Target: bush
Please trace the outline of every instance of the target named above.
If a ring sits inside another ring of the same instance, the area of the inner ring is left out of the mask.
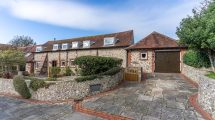
[[[1,76],[4,78],[8,79],[12,79],[13,78],[13,74],[10,72],[3,72]]]
[[[26,83],[23,77],[21,76],[15,76],[13,80],[13,84],[15,89],[23,98],[28,99],[32,96],[31,95]]]
[[[45,80],[47,81],[57,81],[57,78],[54,78],[50,77]]]
[[[37,91],[39,88],[43,88],[46,87],[46,84],[44,80],[40,80],[34,79],[32,80],[31,81],[29,86],[33,91]]]
[[[106,71],[114,67],[116,67],[121,66],[122,62],[122,59],[108,57],[94,56],[83,56],[76,58],[74,62],[75,64],[79,66],[79,68],[81,68],[80,74],[84,76],[98,74]]]
[[[66,67],[62,70],[61,70],[63,75],[65,76],[69,76],[74,75],[74,74],[70,68],[71,67]]]
[[[120,72],[122,69],[121,67],[115,67],[105,72],[98,74],[101,75],[114,75]]]
[[[57,78],[61,70],[60,67],[53,67],[51,68],[50,69],[50,76],[53,78]]]
[[[89,76],[82,76],[75,79],[77,82],[82,82],[96,79],[97,78],[99,77],[95,75],[91,75]]]
[[[206,68],[210,67],[210,62],[208,56],[204,53],[200,51],[196,51],[191,50],[187,52],[186,52],[183,57],[183,62],[188,65],[196,68],[206,67]]]
[[[215,73],[211,71],[205,75],[210,78],[215,79]]]

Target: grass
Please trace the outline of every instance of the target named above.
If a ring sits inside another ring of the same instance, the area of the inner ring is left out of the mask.
[[[210,72],[207,74],[205,75],[210,78],[215,79],[215,73],[211,71],[212,72]]]

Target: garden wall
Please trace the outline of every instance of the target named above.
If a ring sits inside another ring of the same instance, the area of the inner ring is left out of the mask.
[[[184,64],[182,67],[182,74],[183,74],[192,80],[198,83],[199,87],[198,88],[198,102],[204,110],[211,114],[214,119],[215,119],[215,80],[207,77],[205,75],[207,71],[210,71],[207,69],[200,69],[194,68],[190,66]]]
[[[0,92],[2,93],[6,93],[18,95],[18,94],[15,90],[14,86],[13,85],[13,80],[11,79],[6,79],[0,78]]]
[[[55,83],[46,88],[41,88],[36,91],[36,92],[31,90],[32,98],[32,99],[41,100],[62,100],[71,98],[72,99],[80,99],[84,97],[92,95],[96,93],[98,93],[109,90],[114,87],[118,85],[123,79],[123,70],[115,75],[111,76],[103,76],[102,78],[98,78],[94,80],[82,82],[77,82],[74,80],[53,81],[47,81],[47,83]],[[15,90],[13,86],[13,80],[5,79],[0,79],[0,92],[4,92],[16,94],[18,95]],[[27,82],[28,85],[29,83],[29,81],[25,81]]]

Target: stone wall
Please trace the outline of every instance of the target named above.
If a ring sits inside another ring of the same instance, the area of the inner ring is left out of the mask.
[[[135,67],[142,67],[142,71],[148,73],[152,73],[153,71],[153,63],[154,65],[153,57],[153,53],[155,53],[151,50],[149,50],[147,51],[148,57],[146,60],[142,60],[140,57],[140,55],[143,50],[133,50],[131,51],[130,52],[131,57],[130,60],[130,66]]]
[[[123,72],[121,72],[113,76],[105,76],[102,78],[98,78],[94,80],[90,81],[81,82],[77,82],[73,80],[63,81],[61,81],[51,82],[56,84],[49,86],[49,88],[41,88],[36,91],[37,92],[32,92],[32,99],[43,100],[62,100],[70,98],[76,99],[78,98],[82,98],[100,92],[106,91],[115,86],[119,84],[122,79],[123,81]],[[90,86],[93,85],[97,85],[95,84],[100,84],[101,86],[101,90],[96,92],[90,92]]]
[[[183,64],[182,67],[182,74],[183,74],[192,80],[198,83],[199,87],[198,88],[198,102],[204,110],[211,114],[214,119],[215,119],[215,80],[207,77],[204,75],[208,72],[206,71],[210,71],[210,69],[199,69]]]
[[[205,76],[200,76],[199,79],[198,97],[198,101],[202,108],[208,112],[208,113],[212,114],[212,116],[215,120],[215,79],[211,79]]]
[[[13,85],[13,80],[11,79],[6,79],[0,78],[0,92],[5,93],[13,94],[18,95],[18,94],[15,90],[14,86]]]
[[[45,81],[48,83],[55,83],[46,88],[41,88],[36,91],[36,92],[31,90],[32,98],[32,99],[41,100],[62,100],[70,98],[75,99],[76,99],[92,95],[93,94],[109,90],[110,89],[113,87],[117,86],[123,79],[123,70],[115,75],[111,76],[103,76],[102,78],[98,78],[94,80],[82,82],[76,82],[73,78],[73,81],[71,77],[71,80],[53,81]],[[18,94],[13,87],[13,80],[11,79],[0,79],[0,92],[1,92],[19,95]],[[91,92],[90,87],[92,85],[101,85],[101,89],[99,91]],[[29,86],[29,82],[27,79],[26,82]]]

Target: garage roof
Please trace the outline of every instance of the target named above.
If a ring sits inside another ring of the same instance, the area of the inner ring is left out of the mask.
[[[157,32],[153,32],[135,44],[130,46],[131,47],[126,48],[129,49],[157,49],[161,48],[159,49],[166,48],[179,48],[183,47],[179,45],[176,41],[176,40],[167,36]]]

